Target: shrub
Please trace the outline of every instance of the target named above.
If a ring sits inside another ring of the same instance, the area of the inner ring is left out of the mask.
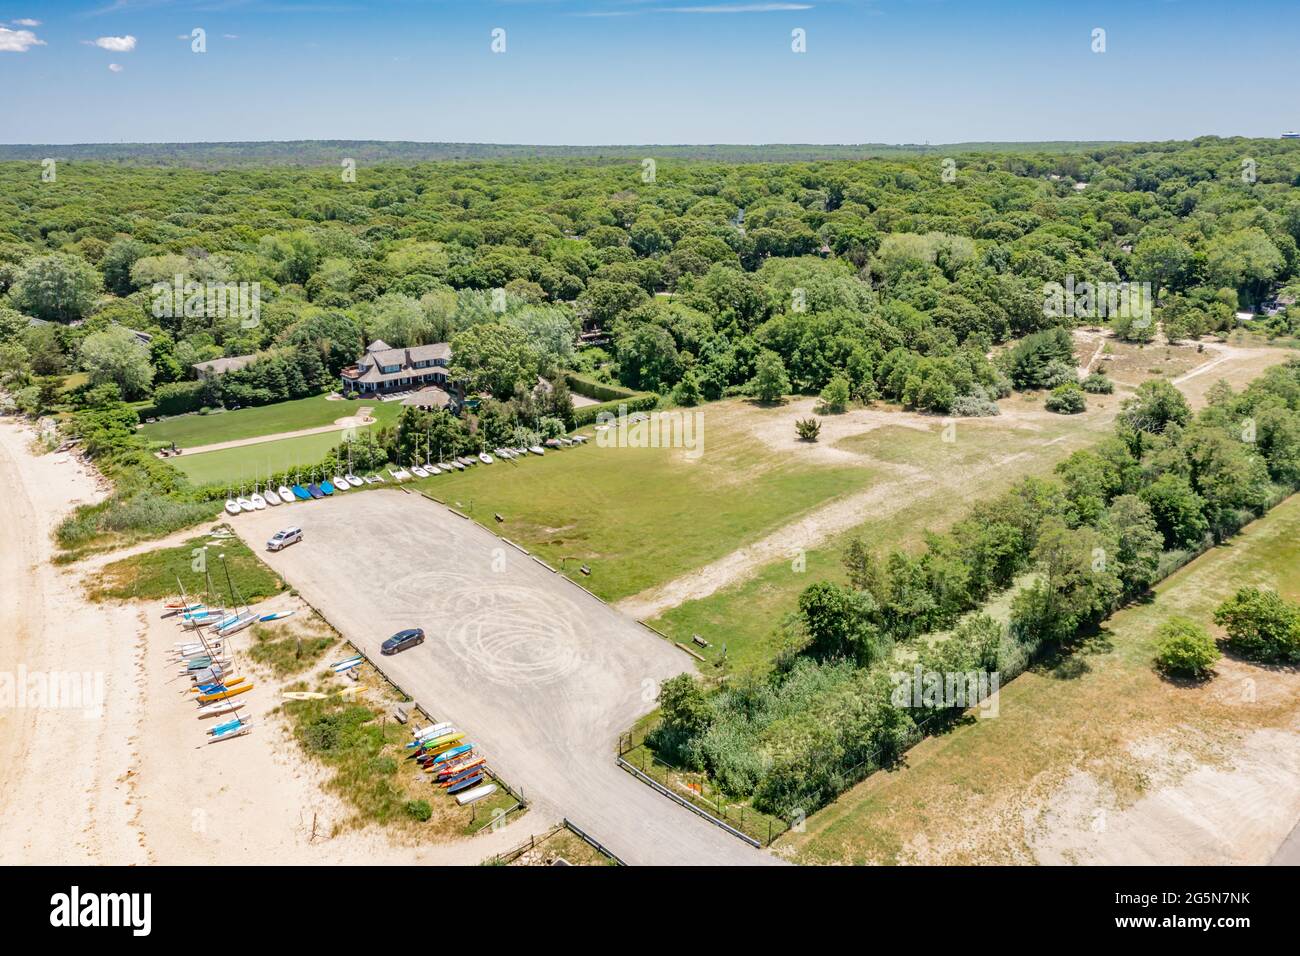
[[[421,799],[417,799],[406,802],[404,809],[407,814],[414,819],[421,822],[426,822],[432,817],[432,811],[430,805],[426,800]]]
[[[1047,363],[1043,369],[1041,376],[1041,384],[1043,388],[1054,389],[1060,386],[1072,384],[1077,382],[1077,374],[1073,365],[1061,360],[1054,360]]]
[[[1203,678],[1209,675],[1221,654],[1214,640],[1206,630],[1192,620],[1182,617],[1175,617],[1164,623],[1159,630],[1155,646],[1155,665],[1161,671],[1169,675]]]
[[[161,416],[177,415],[197,410],[202,403],[201,398],[204,388],[204,382],[178,382],[161,385],[155,389],[153,400],[153,414]]]
[[[959,396],[953,400],[950,410],[951,414],[956,417],[989,417],[999,415],[1000,409],[996,402],[989,398],[975,394]]]
[[[601,413],[607,413],[617,417],[624,406],[628,413],[653,409],[659,404],[659,395],[651,392],[634,393],[630,398],[621,398],[595,405],[574,408],[574,428],[579,428],[596,422]]]
[[[1086,408],[1086,398],[1078,384],[1071,382],[1059,386],[1053,389],[1046,400],[1045,405],[1047,410],[1062,414],[1077,414],[1083,412]]]
[[[620,386],[603,383],[589,377],[572,372],[565,372],[564,377],[569,389],[578,394],[604,402],[631,398],[638,393]]]
[[[797,420],[795,424],[796,431],[800,439],[805,441],[814,442],[818,440],[821,426],[820,422],[813,418]]]
[[[1110,394],[1114,392],[1114,384],[1107,376],[1100,372],[1094,372],[1085,377],[1081,384],[1081,388],[1086,392],[1096,394]]]
[[[839,413],[846,409],[850,398],[850,388],[847,379],[841,374],[837,373],[823,389],[819,397],[824,411]]]
[[[1228,632],[1228,647],[1246,659],[1268,663],[1300,659],[1300,607],[1284,600],[1274,591],[1252,587],[1241,588],[1232,598],[1219,606],[1214,613],[1214,620]]]

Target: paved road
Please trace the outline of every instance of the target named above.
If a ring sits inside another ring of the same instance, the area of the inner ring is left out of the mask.
[[[342,633],[381,665],[386,674],[432,713],[471,733],[498,772],[545,813],[569,818],[629,863],[643,865],[752,865],[778,862],[639,783],[614,763],[618,735],[651,709],[658,681],[689,669],[689,659],[672,646],[473,523],[420,496],[387,489],[353,492],[235,517],[230,523],[258,551],[275,530],[290,524],[302,527],[305,541],[265,559]],[[390,658],[379,655],[379,644],[396,630],[416,625],[426,629],[426,644]]]

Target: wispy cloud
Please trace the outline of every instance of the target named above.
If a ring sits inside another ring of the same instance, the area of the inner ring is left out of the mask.
[[[594,10],[581,12],[574,15],[581,17],[601,18],[608,17],[627,17],[651,14],[677,14],[714,15],[802,11],[812,9],[815,4],[795,2],[762,2],[758,3],[727,3],[685,6],[644,6],[633,9],[611,10]]]
[[[120,65],[115,63],[110,63],[108,66],[109,71],[116,73],[122,72],[124,68]]]
[[[29,18],[20,18],[13,21],[16,25],[33,28],[41,25],[41,21]]]
[[[31,47],[46,45],[45,41],[40,40],[32,31],[24,29],[15,31],[4,27],[0,27],[0,52],[7,52],[26,53]]]

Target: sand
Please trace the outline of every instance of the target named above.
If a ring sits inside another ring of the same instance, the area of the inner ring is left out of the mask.
[[[107,492],[103,481],[69,454],[34,455],[29,449],[31,427],[0,418],[0,477],[8,535],[0,539],[0,673],[14,676],[75,671],[91,676],[80,684],[90,690],[77,707],[6,707],[0,710],[0,864],[405,864],[438,863],[471,865],[516,845],[553,822],[533,812],[502,828],[446,844],[406,845],[378,828],[331,833],[351,812],[322,787],[327,771],[303,757],[281,717],[270,714],[280,699],[273,682],[262,681],[246,698],[255,729],[246,737],[210,746],[166,652],[182,632],[152,604],[93,604],[84,597],[84,582],[105,564],[134,552],[178,543],[194,536],[192,531],[62,568],[51,565],[53,527],[75,504],[94,501]],[[84,706],[102,685],[102,707]],[[271,601],[277,608],[294,606],[289,598]],[[248,641],[247,632],[235,639],[236,652]]]

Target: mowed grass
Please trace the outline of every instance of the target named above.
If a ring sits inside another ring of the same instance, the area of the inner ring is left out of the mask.
[[[238,538],[216,541],[200,535],[177,547],[143,552],[107,565],[89,587],[92,600],[158,600],[179,597],[178,578],[192,600],[206,600],[209,580],[216,593],[210,597],[231,607],[233,599],[227,577],[244,601],[250,603],[281,593],[286,587],[285,582],[266,565]]]
[[[1110,431],[1111,412],[1118,406],[1119,396],[1090,396],[1090,411],[1081,416],[1023,414],[1042,405],[1038,398],[1018,395],[1001,402],[1006,413],[1003,417],[957,420],[949,442],[944,440],[944,424],[935,418],[925,431],[902,425],[888,425],[840,440],[835,447],[861,455],[866,463],[878,463],[891,486],[877,503],[862,513],[861,522],[805,553],[802,566],[792,560],[769,563],[754,576],[699,600],[689,601],[649,622],[674,640],[689,642],[696,633],[712,643],[708,649],[695,648],[712,663],[711,673],[765,670],[781,649],[781,620],[795,608],[799,593],[813,582],[825,580],[845,581],[842,557],[849,542],[858,536],[877,551],[920,548],[927,530],[943,531],[965,515],[975,503],[992,498],[1024,476],[1049,476],[1056,464],[1077,449],[1089,447]]]
[[[175,442],[181,449],[329,425],[341,417],[355,416],[361,407],[370,407],[379,423],[390,424],[399,417],[402,406],[399,402],[329,400],[325,395],[230,411],[217,411],[206,415],[192,414],[177,416],[142,426],[138,433],[150,441]]]
[[[236,491],[242,487],[251,490],[254,481],[264,481],[269,474],[302,467],[304,481],[308,478],[309,468],[323,459],[344,440],[345,430],[335,431],[258,443],[168,459],[169,463],[183,473],[195,485],[215,484],[232,486]],[[354,430],[355,440],[364,440],[366,430],[379,426],[367,426]]]
[[[1236,740],[1255,729],[1291,727],[1300,680],[1294,669],[1260,667],[1224,657],[1213,680],[1199,686],[1160,679],[1152,667],[1155,633],[1170,616],[1185,615],[1212,629],[1212,610],[1238,588],[1248,585],[1273,587],[1292,600],[1300,599],[1300,496],[1293,496],[1230,542],[1205,554],[1160,584],[1153,600],[1121,610],[1072,654],[1032,669],[1001,689],[999,718],[968,721],[944,736],[927,739],[908,753],[902,769],[877,773],[808,820],[805,834],[789,834],[777,844],[805,863],[1021,863],[1035,860],[1025,821],[1055,805],[1058,786],[1073,774],[1086,772],[1125,807],[1173,772],[1169,764],[1222,762]],[[1175,757],[1154,765],[1135,756],[1172,740],[1187,748]],[[1243,696],[1245,686],[1255,691],[1249,704]]]
[[[680,575],[720,557],[777,528],[811,508],[869,485],[879,475],[865,465],[811,465],[773,451],[735,423],[734,409],[706,405],[704,452],[693,459],[681,448],[576,447],[529,457],[517,463],[501,462],[419,482],[420,488],[523,546],[608,601],[619,599]],[[581,574],[583,564],[590,568],[590,576]]]

